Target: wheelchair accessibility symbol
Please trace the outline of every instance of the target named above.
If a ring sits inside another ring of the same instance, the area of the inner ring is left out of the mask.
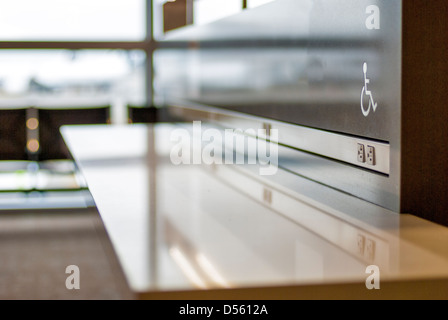
[[[368,84],[370,83],[370,79],[367,78],[367,72],[368,68],[367,63],[364,63],[363,67],[364,79],[364,85],[362,89],[361,96],[361,109],[364,116],[367,117],[372,109],[373,109],[374,113],[376,110],[378,105],[377,104],[374,100],[372,94],[372,92],[368,90]],[[366,98],[368,98],[368,107],[366,110],[365,106],[366,102]]]

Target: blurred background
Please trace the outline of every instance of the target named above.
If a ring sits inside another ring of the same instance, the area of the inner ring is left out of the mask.
[[[154,58],[158,49],[167,45],[169,49],[184,48],[190,40],[167,44],[165,40],[171,31],[189,25],[201,26],[274,1],[272,0],[68,0],[26,0],[6,1],[0,0],[0,255],[0,299],[125,299],[133,297],[127,285],[89,191],[59,133],[60,126],[74,124],[119,124],[158,121],[161,113],[155,111],[154,90],[156,79]],[[86,290],[72,291],[65,289],[65,267],[72,264],[78,265],[83,272],[82,286]],[[172,79],[178,70],[170,74],[168,67],[160,76]]]
[[[0,1],[0,108],[36,106],[76,106],[111,105],[111,117],[113,122],[126,122],[126,106],[130,104],[135,105],[145,105],[151,93],[148,89],[152,75],[148,73],[152,57],[148,56],[157,44],[157,40],[162,40],[166,32],[188,24],[203,25],[240,12],[245,8],[249,8],[259,6],[273,0],[182,0],[174,1],[156,0],[152,1],[140,0],[98,0],[94,1],[54,0],[19,0],[14,2]]]

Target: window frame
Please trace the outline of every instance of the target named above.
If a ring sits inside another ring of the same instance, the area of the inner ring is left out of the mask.
[[[154,104],[153,93],[153,54],[156,49],[165,47],[178,48],[184,48],[188,46],[188,43],[182,42],[178,42],[165,43],[162,41],[157,41],[154,36],[154,31],[153,2],[158,0],[145,0],[146,37],[140,41],[9,41],[2,41],[0,38],[0,50],[5,49],[25,49],[23,50],[36,49],[58,50],[62,49],[71,50],[95,49],[99,50],[103,49],[140,50],[146,53],[146,57],[145,88],[146,104],[151,106]],[[247,9],[247,0],[242,0],[242,10]]]

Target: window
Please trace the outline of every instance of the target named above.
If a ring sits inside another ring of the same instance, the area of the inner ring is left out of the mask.
[[[136,41],[143,40],[146,36],[146,0],[18,0],[0,2],[0,39],[6,41],[115,41]]]
[[[127,120],[125,104],[146,105],[148,86],[146,79],[152,78],[147,75],[146,61],[149,50],[144,43],[147,37],[147,0],[16,0],[0,2],[0,42],[8,42],[7,48],[18,48],[0,50],[0,108],[19,107],[39,105],[63,107],[68,105],[75,106],[107,104],[112,106],[111,121],[122,122]],[[109,42],[105,50],[97,46],[103,42]]]
[[[41,105],[46,106],[74,106],[108,104],[112,106],[112,118],[118,122],[123,122],[125,115],[122,114],[126,103],[141,104],[145,101],[145,87],[146,57],[145,52],[136,50],[66,50],[0,50],[0,108],[15,106]]]
[[[0,190],[7,191],[6,199],[12,199],[12,191],[28,191],[39,190],[39,197],[50,190],[67,190],[83,188],[73,184],[73,170],[58,172],[62,165],[69,164],[60,145],[59,127],[64,124],[99,123],[127,123],[127,105],[147,105],[151,94],[151,60],[152,44],[149,40],[151,35],[147,18],[149,0],[15,0],[11,1],[0,1],[0,108],[2,127],[0,134],[0,173],[5,180],[0,186]],[[20,167],[9,168],[10,163]]]

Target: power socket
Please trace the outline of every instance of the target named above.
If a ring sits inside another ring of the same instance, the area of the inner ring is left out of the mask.
[[[363,144],[358,144],[358,162],[363,163],[365,163],[366,162],[365,147]]]
[[[366,161],[368,165],[376,166],[376,162],[375,147],[371,146],[367,146],[367,152]]]

